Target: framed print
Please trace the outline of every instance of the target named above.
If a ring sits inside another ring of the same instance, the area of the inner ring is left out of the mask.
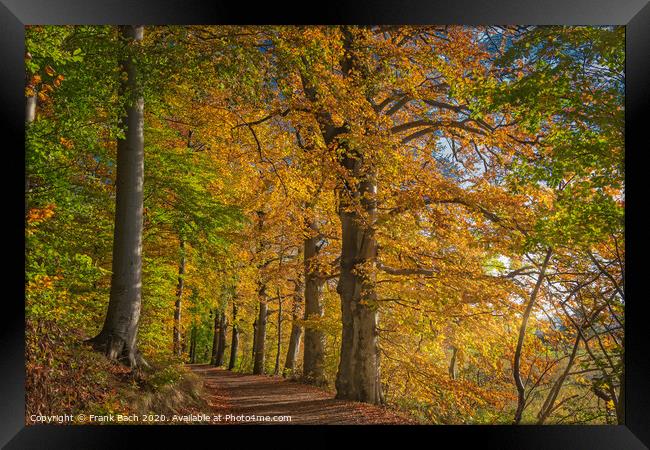
[[[270,3],[257,7],[229,3],[25,1],[3,0],[0,17],[5,68],[1,71],[8,174],[7,209],[15,252],[8,266],[5,325],[2,329],[2,443],[8,448],[108,448],[150,438],[194,440],[198,433],[214,444],[241,445],[255,434],[273,445],[327,440],[332,430],[372,442],[392,433],[491,448],[646,448],[650,443],[647,340],[643,292],[644,130],[647,117],[650,6],[642,0],[558,2],[377,2],[324,5],[318,14]]]

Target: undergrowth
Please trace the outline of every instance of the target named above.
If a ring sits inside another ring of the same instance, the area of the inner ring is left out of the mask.
[[[171,359],[149,361],[150,368],[146,370],[132,370],[118,362],[110,361],[103,355],[94,351],[84,342],[88,337],[77,331],[63,328],[54,321],[44,320],[27,320],[26,325],[26,424],[33,424],[32,415],[54,416],[65,414],[77,415],[142,414],[187,414],[206,408],[203,398],[203,388],[201,379],[184,368],[180,361]]]

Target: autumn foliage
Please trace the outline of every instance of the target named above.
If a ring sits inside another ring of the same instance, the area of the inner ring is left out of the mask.
[[[223,365],[237,371],[280,374],[320,385],[344,398],[380,403],[405,411],[423,423],[444,424],[548,423],[619,424],[623,419],[624,290],[623,31],[615,27],[313,26],[228,26],[146,27],[141,47],[127,49],[110,26],[27,27],[26,98],[37,96],[36,118],[27,124],[26,305],[28,320],[28,411],[55,403],[76,410],[108,402],[107,390],[71,389],[89,383],[86,373],[110,371],[76,347],[101,329],[110,291],[117,138],[123,135],[118,118],[130,100],[119,96],[120,56],[134,51],[143,88],[145,158],[142,302],[137,346],[156,371],[182,372],[181,362],[214,362],[220,350]],[[43,391],[46,367],[55,360],[79,381],[58,391]],[[71,333],[68,342],[54,342],[50,336]],[[110,401],[118,402],[129,395],[113,393]]]

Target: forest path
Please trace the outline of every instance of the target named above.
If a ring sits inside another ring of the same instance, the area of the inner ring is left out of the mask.
[[[333,394],[313,386],[275,376],[241,374],[204,364],[188,365],[192,371],[203,379],[208,402],[214,410],[213,414],[222,414],[268,416],[291,416],[291,421],[255,422],[244,422],[227,421],[223,424],[260,424],[265,423],[280,424],[410,424],[415,422],[383,407],[355,402],[334,399]]]

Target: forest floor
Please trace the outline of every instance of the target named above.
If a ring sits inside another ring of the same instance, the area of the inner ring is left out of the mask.
[[[242,416],[268,416],[272,417],[291,416],[291,421],[248,421],[226,420],[220,423],[227,424],[308,424],[312,425],[331,424],[415,424],[416,422],[402,414],[390,410],[384,407],[335,399],[333,394],[317,387],[286,379],[279,376],[251,375],[234,372],[204,364],[189,365],[192,371],[203,379],[207,402],[213,410],[211,414]]]

